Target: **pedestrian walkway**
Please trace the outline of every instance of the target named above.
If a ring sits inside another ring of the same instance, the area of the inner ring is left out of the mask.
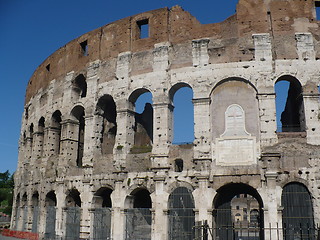
[[[11,237],[3,236],[0,234],[0,240],[22,240],[20,239]]]

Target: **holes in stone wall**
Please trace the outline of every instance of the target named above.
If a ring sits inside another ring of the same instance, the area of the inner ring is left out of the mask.
[[[88,43],[86,39],[85,41],[84,41],[80,43],[81,51],[82,55],[84,56],[88,56]]]
[[[173,103],[174,107],[173,114],[173,144],[183,144],[192,143],[194,139],[194,109],[192,101],[193,96],[193,92],[191,87],[187,84],[183,83],[180,83],[175,85],[170,89],[169,94],[170,98]]]
[[[145,19],[137,21],[137,25],[139,30],[139,38],[141,39],[150,37],[149,36],[149,19]]]
[[[117,114],[116,109],[116,105],[113,99],[110,95],[104,95],[98,100],[97,107],[96,111],[99,116],[101,116],[101,138],[100,136],[101,148],[102,154],[112,154],[113,152],[113,148],[115,143],[115,139],[117,132],[117,124],[116,120]]]
[[[276,99],[277,126],[278,124],[277,131],[280,132],[299,132],[305,130],[305,119],[303,102],[302,89],[301,85],[297,79],[291,76],[284,76],[279,78],[275,85]]]
[[[46,69],[49,73],[50,71],[50,65],[49,63],[46,67]]]

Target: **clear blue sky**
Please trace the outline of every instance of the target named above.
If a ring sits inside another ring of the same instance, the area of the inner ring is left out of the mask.
[[[87,32],[119,19],[139,13],[159,8],[180,5],[184,10],[188,11],[202,23],[210,23],[219,22],[234,14],[238,0],[217,1],[213,0],[148,0],[124,0],[120,1],[100,0],[87,1],[83,0],[0,0],[0,64],[1,96],[0,141],[0,172],[8,170],[13,174],[17,165],[18,142],[20,131],[21,118],[24,105],[25,88],[29,79],[39,64],[55,51],[70,41]],[[187,94],[191,97],[190,92],[180,94]]]

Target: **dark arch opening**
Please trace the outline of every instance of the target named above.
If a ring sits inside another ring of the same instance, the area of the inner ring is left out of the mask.
[[[193,92],[191,86],[185,83],[177,83],[170,89],[169,94],[170,100],[173,104],[174,108],[173,109],[173,144],[188,144],[194,142],[194,109],[192,101],[193,97]]]
[[[45,126],[45,118],[43,117],[42,116],[39,120],[38,125],[38,129],[39,127],[38,131],[43,133]]]
[[[110,188],[102,187],[94,194],[94,200],[93,200],[95,208],[93,212],[94,213],[93,217],[93,239],[109,239],[110,237],[111,223],[111,211],[112,203],[110,195],[111,195],[112,191]]]
[[[302,184],[297,182],[293,182],[284,186],[282,194],[281,202],[283,208],[282,217],[284,236],[284,240],[299,239],[309,239],[311,240],[316,239],[315,234],[315,230],[313,209],[312,198],[310,193],[307,188]]]
[[[40,157],[43,155],[44,137],[45,122],[45,118],[43,117],[41,117],[38,122],[38,130],[36,134],[37,138],[37,144],[35,145],[38,145],[38,150],[39,152],[37,153],[39,158]]]
[[[54,142],[53,149],[54,154],[59,154],[60,152],[61,133],[61,124],[62,120],[61,116],[62,116],[60,111],[58,110],[56,110],[52,115],[52,124],[51,128],[52,132],[52,137]]]
[[[81,98],[82,98],[86,97],[87,93],[87,86],[86,79],[83,74],[81,74],[77,76],[74,81],[73,90],[78,93]]]
[[[195,234],[194,230],[195,222],[194,205],[194,201],[191,190],[185,187],[178,187],[169,195],[169,199],[168,203],[169,207],[169,240],[182,239],[190,240],[194,239]]]
[[[32,229],[30,230],[34,233],[37,233],[38,231],[38,224],[40,215],[39,202],[39,194],[40,193],[36,192],[32,195],[32,214],[33,212],[32,221]]]
[[[264,239],[263,225],[263,204],[262,199],[257,191],[257,190],[246,184],[240,183],[230,183],[218,189],[217,194],[214,200],[214,212],[213,212],[215,236],[221,239],[230,240],[237,239],[243,235],[244,236],[251,234],[260,239]],[[257,216],[257,222],[250,222],[250,214],[251,210],[258,210],[259,216]],[[238,212],[243,217],[238,221],[239,218],[235,217]]]
[[[98,101],[96,111],[97,109],[97,114],[99,114],[102,118],[101,136],[100,140],[101,144],[101,148],[102,154],[109,154],[113,153],[113,148],[115,143],[115,139],[117,132],[117,124],[116,120],[117,114],[116,109],[116,105],[111,95],[103,95]]]
[[[79,191],[77,189],[73,188],[74,189],[69,190],[68,194],[66,198],[66,209],[65,213],[66,219],[66,239],[80,239],[80,231],[81,211],[81,200]]]
[[[291,76],[286,75],[279,78],[275,84],[276,102],[277,123],[278,127],[277,132],[298,132],[305,131],[305,119],[303,99],[302,91],[302,87],[299,81],[295,78]]]
[[[66,199],[66,206],[69,207],[81,207],[81,200],[79,191],[76,189],[71,189],[68,194],[67,198]]]
[[[146,148],[151,147],[153,139],[153,113],[152,100],[152,96],[151,92],[143,88],[135,90],[130,96],[129,99],[135,112],[134,114],[135,122],[133,129],[134,129],[134,146],[139,152],[141,147]],[[143,149],[144,152],[147,149]]]
[[[82,167],[82,161],[84,148],[84,144],[85,126],[85,120],[84,116],[85,116],[84,108],[81,106],[77,106],[72,110],[71,114],[77,119],[79,124],[78,126],[77,133],[78,133],[77,140],[77,154],[76,163],[78,167]]]
[[[113,207],[112,206],[111,196],[112,190],[109,188],[107,188],[103,187],[99,189],[94,195],[95,200],[94,201],[96,207],[109,208]]]
[[[151,239],[151,230],[152,218],[150,209],[152,208],[152,203],[150,193],[147,189],[137,189],[125,200],[129,202],[129,207],[126,211],[126,240],[137,239]]]
[[[49,191],[51,192],[48,192],[45,199],[46,217],[45,235],[46,239],[54,239],[56,234],[55,235],[56,223],[56,208],[57,202],[56,195],[54,191]]]

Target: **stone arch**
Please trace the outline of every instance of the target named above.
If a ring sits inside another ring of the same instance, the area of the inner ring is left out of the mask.
[[[49,132],[50,136],[51,134],[52,144],[52,151],[54,155],[59,155],[60,153],[61,139],[62,119],[62,115],[60,111],[58,110],[56,110],[52,115],[51,120],[51,124]]]
[[[78,105],[74,107],[71,112],[71,116],[75,119],[77,126],[74,130],[75,138],[77,145],[76,165],[79,167],[82,167],[82,161],[84,149],[84,145],[85,125],[85,112],[84,107]]]
[[[183,239],[190,240],[194,239],[195,234],[194,232],[195,220],[195,216],[194,212],[195,202],[190,188],[184,187],[177,187],[170,193],[168,201],[168,207],[169,215],[168,213],[169,221],[169,240],[179,239]]]
[[[32,232],[37,233],[38,231],[38,224],[40,215],[39,200],[39,195],[38,191],[35,191],[32,195],[32,214],[33,212],[32,221]]]
[[[55,192],[52,190],[47,193],[45,199],[45,211],[46,215],[45,229],[45,235],[48,239],[56,237],[56,212],[57,200]]]
[[[135,111],[134,114],[134,128],[133,126],[134,134],[134,143],[133,143],[136,148],[145,147],[150,147],[152,146],[153,136],[153,109],[152,102],[145,102],[144,109],[142,113],[137,113],[135,109],[136,103],[138,99],[142,94],[149,93],[153,96],[151,91],[145,88],[141,88],[134,90],[130,95],[128,100],[131,105],[130,108]]]
[[[100,187],[94,194],[92,202],[94,207],[92,211],[93,215],[92,231],[93,235],[93,239],[108,239],[110,238],[111,228],[111,211],[112,203],[110,195],[111,195],[112,191],[112,189],[108,187]]]
[[[169,97],[170,101],[173,106],[173,115],[172,119],[173,123],[173,144],[179,144],[192,143],[194,140],[194,109],[192,101],[193,97],[193,91],[192,87],[188,84],[183,82],[179,82],[172,86],[169,91]]]
[[[277,123],[279,126],[277,132],[300,132],[305,131],[305,118],[303,98],[303,91],[302,86],[299,80],[295,77],[291,75],[283,75],[276,80],[275,84],[276,102]],[[286,98],[284,99],[284,95]]]
[[[116,105],[111,95],[106,94],[99,98],[96,108],[96,113],[101,119],[100,118],[101,129],[100,133],[101,133],[100,139],[101,145],[101,150],[102,154],[112,154],[113,152],[113,148],[115,143],[115,139],[117,132],[117,124],[116,120],[117,116]]]
[[[314,239],[315,232],[314,231],[315,227],[314,222],[314,216],[312,200],[312,196],[311,194],[305,185],[298,182],[290,182],[283,187],[281,198],[281,204],[283,208],[282,217],[283,229],[284,235],[284,239],[294,239],[296,236],[307,239]]]
[[[37,150],[37,156],[39,156],[39,157],[43,155],[44,140],[44,136],[45,132],[44,131],[46,126],[45,125],[45,118],[42,116],[39,120],[38,122],[37,131],[35,135],[36,135],[36,145],[35,143]]]
[[[194,187],[191,183],[182,181],[180,182],[174,182],[169,185],[166,192],[170,193],[169,194],[175,190],[175,189],[179,187],[183,187],[188,189],[188,191],[193,192],[195,189],[195,185]]]
[[[65,233],[66,239],[80,239],[80,232],[81,212],[81,204],[82,204],[81,200],[80,193],[77,189],[73,188],[69,190],[68,189],[67,195],[65,201],[65,207],[66,205],[65,212],[65,222],[66,228]]]
[[[151,198],[150,193],[146,188],[141,188],[141,187],[132,191],[130,195],[126,197],[125,203],[126,211],[126,240],[133,239],[151,239],[151,232],[152,218],[151,214],[152,202]]]
[[[245,127],[248,133],[255,137],[258,142],[260,137],[259,124],[259,106],[257,98],[257,90],[253,84],[247,80],[242,78],[236,77],[230,77],[219,82],[215,85],[210,95],[211,101],[210,111],[211,121],[212,136],[214,140],[222,135],[226,128],[225,123],[225,113],[228,107],[234,104],[240,105],[244,112],[246,121],[245,123]]]
[[[231,239],[238,234],[237,231],[239,231],[235,228],[239,223],[244,229],[251,227],[254,232],[256,236],[260,237],[260,239],[264,239],[263,226],[264,226],[263,203],[262,199],[258,191],[249,185],[242,183],[229,183],[219,188],[215,197],[213,201],[213,227],[215,230],[215,237],[219,237],[219,239]],[[259,221],[255,226],[250,226],[248,221],[247,216],[250,211],[251,204],[256,205],[255,209],[259,209],[259,215],[258,217]],[[242,212],[243,217],[243,221],[236,221],[235,214]]]
[[[87,93],[87,85],[86,78],[83,74],[79,74],[73,81],[72,84],[72,86],[73,92],[76,94],[74,95],[82,98],[86,97]]]

